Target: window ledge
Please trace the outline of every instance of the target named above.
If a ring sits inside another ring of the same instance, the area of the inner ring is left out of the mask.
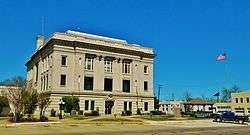
[[[109,72],[105,71],[106,74],[113,74],[113,72]]]
[[[95,72],[93,70],[85,69],[84,68],[85,71],[90,72]]]
[[[132,74],[128,73],[122,73],[122,75],[130,76]]]

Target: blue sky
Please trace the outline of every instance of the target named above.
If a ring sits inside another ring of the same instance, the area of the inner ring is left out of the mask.
[[[166,99],[171,98],[172,92],[176,98],[182,98],[184,92],[189,91],[194,96],[198,97],[204,95],[209,98],[215,93],[225,87],[229,87],[235,84],[239,85],[241,89],[246,89],[250,88],[250,15],[250,0],[211,0],[207,1],[197,0],[164,0],[160,1],[130,0],[123,1],[113,0],[91,0],[87,1],[63,0],[58,1],[54,0],[31,1],[25,0],[21,1],[13,0],[0,0],[0,25],[1,29],[0,36],[1,57],[0,72],[0,80],[6,79],[15,75],[21,75],[25,76],[26,70],[24,64],[35,49],[35,36],[42,33],[42,19],[44,16],[44,33],[46,37],[57,31],[62,32],[68,30],[79,30],[83,32],[124,39],[131,43],[137,43],[147,47],[153,47],[157,55],[155,62],[154,84],[157,91],[157,84],[163,84],[161,98]],[[225,68],[225,63],[215,61],[216,55],[226,52],[229,57]]]

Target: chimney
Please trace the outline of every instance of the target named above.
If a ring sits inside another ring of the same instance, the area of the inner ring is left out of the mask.
[[[43,44],[44,46],[45,41],[44,37],[42,35],[38,35],[36,38],[37,49],[35,50],[40,50],[38,49],[42,48]]]

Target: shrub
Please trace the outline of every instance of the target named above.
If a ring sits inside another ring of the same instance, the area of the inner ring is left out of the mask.
[[[193,112],[184,112],[183,115],[187,115],[191,117],[196,117],[195,113]]]
[[[56,111],[53,109],[51,109],[51,117],[56,117]]]
[[[141,115],[142,113],[141,114],[141,109],[139,107],[137,110],[137,115]]]
[[[75,110],[71,110],[71,113],[69,113],[73,116],[76,116],[77,115],[77,111]]]
[[[0,96],[0,113],[1,113],[4,107],[8,107],[9,105],[8,99],[6,97]]]
[[[83,115],[83,110],[80,110],[78,113],[78,115]]]
[[[166,113],[161,111],[155,110],[151,111],[150,110],[150,115],[166,115]]]
[[[79,98],[74,96],[66,96],[61,99],[65,102],[65,112],[70,113],[71,113],[72,109],[73,110],[79,111],[80,106],[79,108]]]
[[[40,121],[43,122],[44,122],[48,121],[48,117],[47,117],[43,115],[40,117]]]
[[[84,113],[84,116],[88,117],[89,116],[99,116],[99,112],[97,111],[90,111],[92,112],[88,112]]]
[[[38,100],[38,95],[36,91],[34,89],[32,92],[26,91],[24,91],[22,96],[23,96],[24,109],[24,113],[29,115],[28,116],[28,117],[32,117],[31,116],[34,112],[37,106]]]
[[[132,111],[128,110],[124,110],[126,111],[122,111],[122,116],[131,116],[132,115]]]

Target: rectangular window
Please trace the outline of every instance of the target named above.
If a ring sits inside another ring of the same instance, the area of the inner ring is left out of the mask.
[[[112,61],[108,59],[106,59],[105,61],[104,59],[105,71],[106,72],[112,72]]]
[[[39,72],[38,68],[38,64],[37,62],[35,66],[36,68],[36,83],[38,80],[38,72],[39,74],[38,70]]]
[[[144,66],[144,73],[147,74],[148,72],[148,66]]]
[[[144,111],[148,111],[148,102],[144,102]]]
[[[240,98],[240,102],[243,103],[243,98]]]
[[[46,90],[48,90],[48,83],[49,83],[48,79],[48,75],[46,75]]]
[[[130,80],[123,80],[123,92],[130,92]]]
[[[91,103],[91,107],[90,105],[91,108],[89,109],[93,111],[95,107],[95,101],[92,100]]]
[[[129,102],[129,110],[132,111],[132,102]]]
[[[148,82],[146,81],[144,81],[144,91],[148,91]]]
[[[238,98],[237,99],[236,97],[235,102],[238,103]]]
[[[85,69],[88,70],[93,70],[93,59],[95,58],[91,57],[85,57]]]
[[[104,81],[104,91],[112,91],[113,79],[105,78]]]
[[[85,100],[85,110],[89,110],[89,100]]]
[[[46,77],[44,75],[44,80],[43,78],[44,81],[44,83],[43,88],[44,86],[43,90],[46,90]]]
[[[61,59],[61,64],[62,66],[66,66],[66,60],[67,56],[62,56]]]
[[[84,89],[87,90],[93,90],[93,77],[84,77]]]
[[[127,111],[127,102],[125,100],[124,105],[124,111]]]
[[[130,72],[130,63],[128,62],[123,62],[122,65],[123,66],[122,69],[122,73],[129,74]]]
[[[246,100],[247,103],[249,103],[249,97],[247,97]]]
[[[43,78],[41,76],[41,91],[43,91]]]
[[[60,83],[61,86],[65,86],[66,84],[66,75],[62,74],[61,76]]]

